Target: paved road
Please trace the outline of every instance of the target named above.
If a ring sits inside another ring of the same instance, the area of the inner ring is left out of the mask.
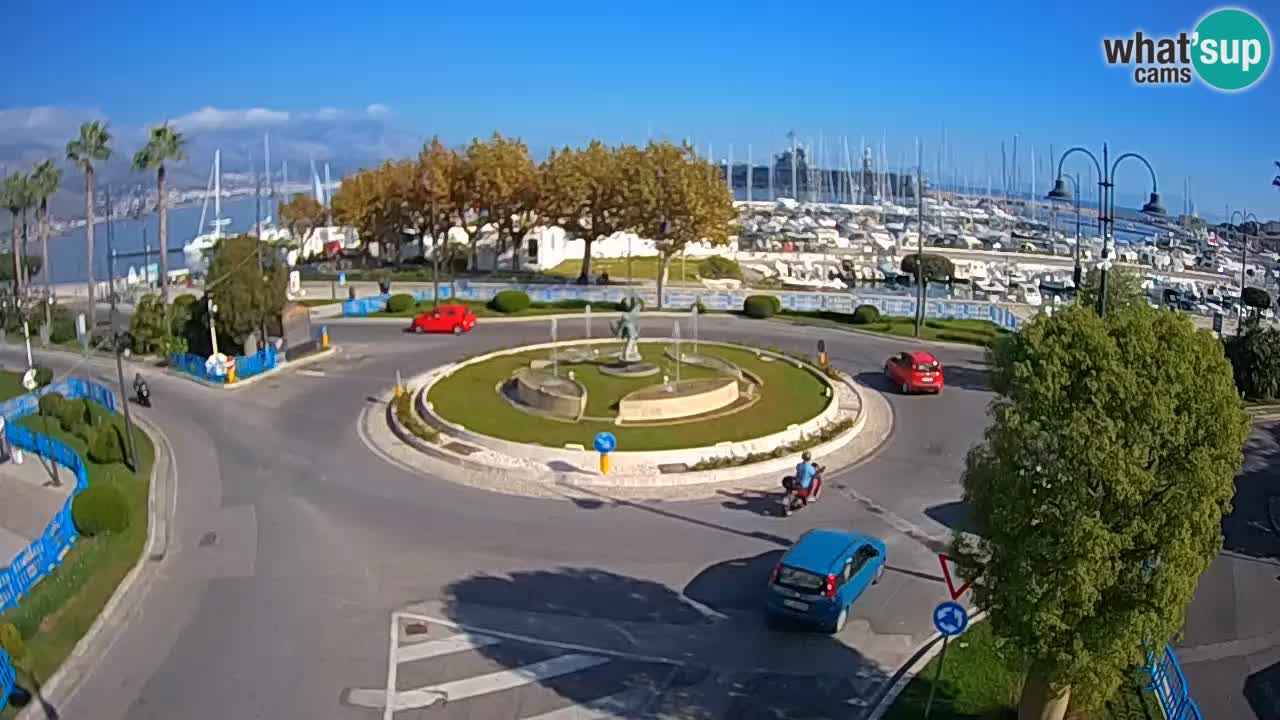
[[[1224,550],[1202,577],[1199,589],[1188,611],[1184,637],[1177,651],[1192,691],[1206,718],[1256,718],[1260,720],[1280,720],[1280,601],[1280,482],[1280,422],[1256,427],[1247,444],[1245,466],[1238,480],[1232,515],[1224,522]]]
[[[467,338],[406,336],[389,326],[331,325],[331,335],[344,351],[324,365],[325,376],[299,375],[220,392],[175,378],[153,377],[154,406],[146,415],[162,426],[181,462],[171,548],[141,605],[133,610],[117,642],[59,711],[67,718],[358,718],[378,715],[349,690],[386,688],[391,612],[425,605],[464,636],[501,638],[501,642],[413,660],[399,674],[398,689],[447,690],[454,701],[399,713],[395,717],[528,718],[616,695],[636,703],[642,686],[649,718],[821,717],[856,712],[891,671],[868,661],[859,648],[907,651],[928,632],[928,612],[944,592],[927,540],[956,522],[957,480],[966,450],[979,437],[986,398],[975,349],[944,348],[951,386],[941,397],[890,397],[898,429],[875,459],[832,479],[823,503],[786,520],[764,514],[767,499],[745,494],[684,503],[572,502],[504,496],[425,477],[381,462],[355,435],[355,419],[370,397],[391,384],[397,370],[408,375],[468,354],[546,338],[546,324],[484,326]],[[839,637],[758,633],[761,580],[791,540],[816,525],[859,528],[888,538],[891,572],[861,600],[849,629]],[[811,352],[820,330],[726,317],[703,321],[703,336]],[[825,334],[832,362],[876,386],[880,364],[903,342],[834,331]],[[547,629],[584,639],[582,648],[547,645]],[[561,338],[582,332],[576,323],[560,322]],[[745,646],[714,639],[717,632],[741,639]],[[66,367],[67,356],[49,357],[47,364]],[[768,667],[767,658],[785,658],[787,667]]]

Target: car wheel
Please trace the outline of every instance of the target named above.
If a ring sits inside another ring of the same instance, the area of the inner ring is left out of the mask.
[[[461,335],[463,331],[462,327],[459,325],[455,325],[452,330],[453,335]]]
[[[910,388],[908,383],[904,382],[901,386],[900,390],[903,395],[909,394]]]
[[[848,608],[843,607],[830,628],[831,634],[837,634],[843,630],[848,620]]]
[[[426,331],[425,330],[422,325],[415,325],[414,328],[414,332],[417,334],[422,334]]]

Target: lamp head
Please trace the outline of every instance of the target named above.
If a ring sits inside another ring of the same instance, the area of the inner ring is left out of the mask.
[[[1167,211],[1162,204],[1158,192],[1152,192],[1148,201],[1141,209],[1143,213],[1154,216],[1161,217],[1167,216]]]
[[[1069,188],[1064,178],[1058,177],[1053,188],[1046,197],[1049,201],[1068,203],[1072,202],[1074,197],[1073,191]]]

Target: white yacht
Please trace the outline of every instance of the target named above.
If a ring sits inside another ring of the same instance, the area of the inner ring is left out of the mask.
[[[216,149],[210,178],[203,203],[199,228],[205,228],[209,198],[213,196],[215,208],[214,213],[215,217],[210,223],[212,231],[200,234],[184,245],[184,252],[187,268],[194,274],[203,274],[207,268],[208,254],[225,235],[224,228],[232,221],[221,217],[220,151]]]

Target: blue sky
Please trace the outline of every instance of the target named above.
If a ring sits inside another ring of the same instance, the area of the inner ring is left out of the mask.
[[[1225,203],[1280,217],[1280,193],[1270,185],[1280,150],[1280,82],[1274,69],[1247,93],[1221,94],[1200,86],[1138,87],[1127,70],[1102,64],[1102,36],[1187,31],[1216,4],[1181,0],[1154,2],[850,2],[840,4],[672,2],[457,3],[386,0],[367,4],[231,0],[206,4],[135,0],[105,3],[84,22],[82,2],[17,0],[5,13],[11,31],[0,45],[0,63],[11,69],[0,92],[0,108],[56,107],[96,110],[116,125],[141,125],[211,107],[225,109],[263,108],[296,113],[324,108],[390,107],[402,128],[458,142],[496,130],[525,138],[537,150],[599,136],[607,140],[642,142],[648,137],[692,138],[701,150],[711,141],[719,157],[733,144],[738,160],[752,143],[757,158],[781,146],[789,129],[804,137],[887,137],[891,159],[911,154],[915,137],[923,138],[930,170],[945,126],[954,170],[985,178],[988,162],[998,182],[1000,141],[1019,133],[1021,158],[1033,143],[1039,156],[1076,144],[1142,152],[1153,162],[1167,195],[1180,196],[1185,176],[1192,176],[1201,213],[1220,214]],[[1136,163],[1120,171],[1121,198],[1145,191],[1145,173]],[[1280,34],[1280,10],[1240,3]]]

